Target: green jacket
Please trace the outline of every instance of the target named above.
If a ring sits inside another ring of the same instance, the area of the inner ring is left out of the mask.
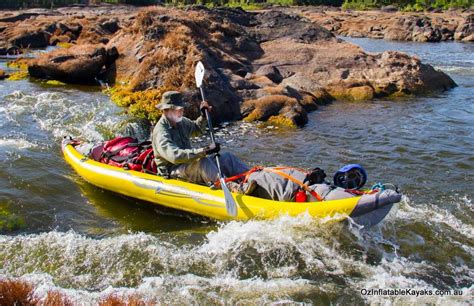
[[[163,114],[162,116],[154,128],[152,135],[152,144],[154,152],[156,164],[160,175],[165,175],[168,173],[171,166],[190,162],[198,158],[205,156],[204,148],[193,149],[191,145],[190,138],[194,136],[198,136],[202,134],[207,121],[202,115],[194,121],[184,117],[181,122],[177,123],[176,127],[173,127],[167,118]]]

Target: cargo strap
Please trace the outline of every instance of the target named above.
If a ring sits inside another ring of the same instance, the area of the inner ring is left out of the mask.
[[[264,168],[260,166],[255,166],[248,171],[240,174],[235,175],[231,177],[227,178],[224,179],[225,182],[231,182],[244,178],[243,182],[245,182],[248,180],[248,176],[252,173],[258,171],[260,171]],[[218,179],[215,183],[214,181],[214,186],[218,187],[220,186],[220,182]]]
[[[243,178],[243,183],[247,182],[249,175],[257,171],[265,171],[274,173],[286,178],[294,183],[298,185],[308,192],[313,196],[319,201],[323,201],[323,199],[320,195],[310,188],[304,183],[285,173],[280,170],[287,170],[287,169],[300,171],[306,173],[308,172],[303,169],[291,167],[283,167],[267,168],[260,166],[256,166],[246,172],[224,179],[225,183],[230,182]],[[220,187],[220,181],[216,181],[213,186]]]
[[[279,175],[289,180],[298,185],[313,196],[319,201],[323,201],[323,198],[316,192],[308,187],[308,185],[302,182],[282,171],[280,170],[285,169],[296,169],[294,168],[284,168],[280,167],[282,168],[264,168],[263,171],[271,172]]]

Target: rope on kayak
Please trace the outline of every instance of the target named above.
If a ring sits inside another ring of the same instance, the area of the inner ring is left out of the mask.
[[[315,191],[309,188],[308,185],[285,173],[280,170],[296,170],[308,174],[306,170],[298,168],[290,167],[281,167],[267,168],[260,166],[256,166],[246,172],[224,179],[225,183],[238,180],[243,178],[242,183],[246,183],[250,175],[251,174],[258,171],[265,171],[274,173],[279,175],[289,180],[298,185],[313,196],[319,201],[325,200]],[[220,187],[220,181],[216,181],[213,186]]]
[[[280,168],[267,168],[262,169],[265,171],[274,173],[286,178],[296,184],[303,188],[306,192],[310,193],[313,196],[319,201],[323,201],[323,198],[316,192],[308,187],[308,185],[300,181],[284,172],[279,170]],[[282,169],[296,169],[294,168],[281,168]]]
[[[355,195],[374,194],[385,190],[389,188],[386,187],[393,187],[391,188],[399,194],[399,190],[398,186],[390,183],[385,183],[385,184],[378,182],[372,186],[370,190],[363,190],[349,189],[345,189],[345,192],[351,193]]]

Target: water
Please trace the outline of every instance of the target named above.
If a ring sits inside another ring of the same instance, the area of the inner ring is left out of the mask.
[[[252,124],[230,124],[218,134],[226,142],[225,149],[236,153],[251,164],[288,165],[307,167],[322,166],[329,175],[346,163],[361,163],[368,171],[370,184],[380,181],[397,183],[406,196],[381,225],[369,230],[347,223],[335,223],[330,220],[314,220],[306,216],[265,221],[219,223],[140,202],[103,191],[85,182],[63,161],[59,143],[65,134],[99,141],[115,132],[127,118],[123,109],[116,107],[98,89],[87,87],[53,86],[28,81],[0,82],[0,156],[3,166],[0,170],[0,209],[24,222],[14,229],[4,230],[0,236],[0,276],[17,277],[35,284],[35,295],[41,299],[51,289],[60,290],[70,301],[78,303],[96,303],[106,295],[116,295],[124,299],[133,296],[157,303],[243,304],[300,302],[317,303],[375,303],[389,301],[399,304],[424,302],[431,303],[468,304],[472,298],[474,239],[473,216],[474,144],[474,45],[457,43],[422,44],[346,38],[369,51],[400,50],[416,56],[449,74],[459,86],[452,90],[427,96],[365,102],[336,102],[310,114],[310,123],[304,129],[287,131],[275,128],[260,128]],[[362,296],[362,289],[393,289],[432,290],[432,296]],[[460,290],[461,296],[434,296],[435,290]]]

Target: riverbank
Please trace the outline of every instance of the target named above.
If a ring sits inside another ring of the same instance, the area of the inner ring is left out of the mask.
[[[333,8],[327,8],[310,7],[306,8],[292,8],[292,11],[299,14],[324,27],[333,33],[344,36],[348,36],[358,38],[364,37],[378,39],[425,42],[434,42],[458,40],[465,42],[474,42],[474,13],[470,10],[454,10],[442,12],[401,12],[396,10],[390,11],[375,10],[365,11],[356,11]]]
[[[100,80],[114,86],[109,92],[113,101],[122,106],[129,107],[130,113],[154,121],[159,115],[154,107],[163,92],[172,89],[181,90],[191,105],[186,115],[193,117],[198,115],[199,94],[194,83],[194,66],[197,61],[202,60],[209,72],[206,76],[206,91],[208,99],[214,104],[213,115],[218,122],[242,119],[249,121],[259,120],[287,126],[304,126],[308,121],[308,113],[334,99],[341,99],[358,101],[389,96],[415,95],[446,90],[456,85],[450,77],[415,58],[402,53],[391,51],[371,55],[358,47],[337,38],[328,30],[293,13],[273,9],[252,13],[239,9],[219,8],[211,10],[201,6],[179,9],[160,7],[140,9],[124,6],[107,6],[92,9],[64,8],[53,10],[41,10],[23,11],[16,15],[11,12],[3,12],[0,22],[2,28],[4,53],[17,53],[28,47],[40,48],[51,45],[68,44],[66,48],[60,48],[26,63],[30,76],[72,83],[88,83]]]

